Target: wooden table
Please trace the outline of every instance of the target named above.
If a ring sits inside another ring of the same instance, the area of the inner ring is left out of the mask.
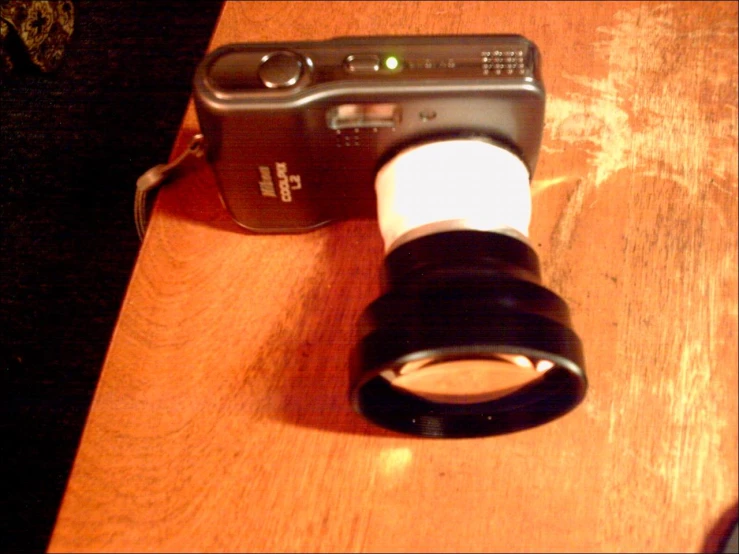
[[[737,3],[612,3],[250,2],[227,4],[210,47],[237,41],[320,39],[355,34],[521,33],[537,43],[543,54],[548,100],[545,137],[533,189],[532,243],[541,256],[544,283],[567,299],[584,346],[591,387],[584,404],[566,417],[536,429],[494,438],[446,441],[405,437],[373,426],[351,411],[346,394],[348,358],[359,314],[378,294],[382,247],[374,221],[347,222],[299,236],[251,236],[240,231],[220,205],[210,169],[200,165],[161,193],[120,315],[51,543],[51,551],[694,551],[713,549],[737,510]],[[198,126],[191,108],[174,151],[179,152]]]

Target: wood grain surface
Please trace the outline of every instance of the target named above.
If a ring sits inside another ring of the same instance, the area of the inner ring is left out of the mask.
[[[540,428],[493,438],[445,441],[412,438],[379,429],[352,412],[347,400],[347,367],[358,315],[378,295],[382,245],[375,223],[355,220],[298,236],[252,236],[238,230],[219,203],[210,168],[200,165],[162,192],[129,287],[50,546],[55,551],[712,551],[737,511],[738,450],[737,427],[737,3],[686,3],[246,2],[226,5],[211,47],[238,41],[317,39],[357,34],[522,33],[541,48],[548,96],[545,137],[533,188],[532,242],[541,257],[544,283],[567,299],[584,346],[591,387],[584,403],[572,413]],[[176,151],[198,127],[190,108]]]

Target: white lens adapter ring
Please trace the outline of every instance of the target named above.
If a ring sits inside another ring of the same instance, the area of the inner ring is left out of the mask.
[[[384,241],[386,253],[403,243],[428,234],[452,230],[474,230],[506,233],[525,241],[528,236],[531,213],[530,175],[526,166],[518,156],[506,149],[482,138],[437,140],[404,149],[383,166],[377,173],[375,183],[379,227]]]

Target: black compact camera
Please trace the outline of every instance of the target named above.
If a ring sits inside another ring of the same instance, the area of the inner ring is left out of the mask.
[[[341,38],[320,42],[233,44],[216,49],[198,66],[194,84],[196,109],[223,203],[239,225],[255,233],[304,232],[335,220],[376,217],[385,244],[386,292],[368,307],[360,322],[361,337],[352,361],[350,395],[354,409],[383,427],[417,435],[440,437],[472,437],[513,431],[544,423],[574,408],[584,397],[586,386],[581,342],[572,329],[567,305],[541,284],[537,257],[527,240],[531,212],[530,179],[536,165],[543,130],[545,101],[538,50],[533,43],[518,35]]]

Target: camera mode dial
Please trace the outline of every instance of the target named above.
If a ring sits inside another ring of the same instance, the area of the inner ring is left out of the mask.
[[[299,80],[302,74],[304,63],[300,55],[287,51],[280,51],[267,55],[263,59],[259,69],[259,76],[264,86],[275,89],[289,87],[295,85]]]

